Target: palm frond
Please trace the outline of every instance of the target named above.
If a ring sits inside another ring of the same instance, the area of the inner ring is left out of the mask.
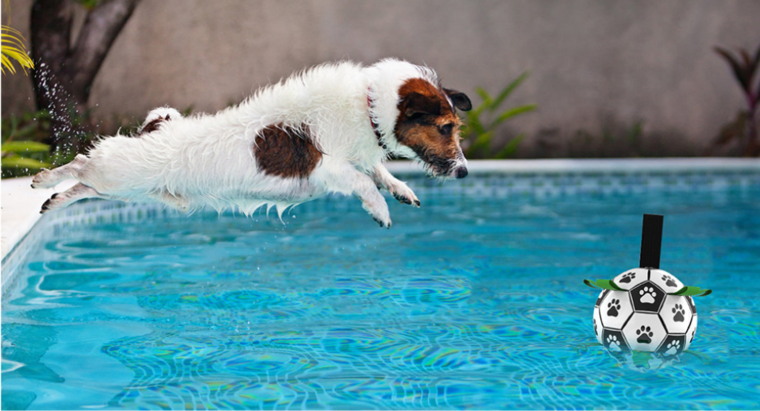
[[[16,69],[13,64],[14,61],[21,66],[26,75],[28,69],[34,68],[34,63],[27,53],[24,43],[24,37],[19,31],[3,24],[2,28],[1,39],[2,63],[1,70],[3,74],[7,71],[15,75]]]

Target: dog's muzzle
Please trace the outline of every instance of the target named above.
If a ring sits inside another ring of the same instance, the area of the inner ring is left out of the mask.
[[[461,152],[457,154],[457,158],[452,167],[448,175],[450,177],[454,177],[458,179],[465,178],[468,174],[467,161]]]

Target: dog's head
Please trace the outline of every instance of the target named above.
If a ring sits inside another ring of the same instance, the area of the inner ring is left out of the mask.
[[[437,87],[427,80],[420,78],[412,78],[405,81],[398,90],[398,114],[394,128],[394,134],[398,144],[411,150],[416,158],[422,161],[434,176],[463,178],[468,174],[466,162],[459,143],[459,129],[461,122],[455,110],[469,111],[472,107],[469,98],[463,93],[453,90]]]

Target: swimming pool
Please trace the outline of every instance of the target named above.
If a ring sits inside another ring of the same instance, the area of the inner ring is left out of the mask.
[[[200,213],[186,217],[153,207],[91,201],[45,217],[3,263],[13,274],[3,285],[2,327],[3,345],[2,403],[4,409],[193,409],[216,408],[279,409],[365,409],[548,408],[719,409],[760,407],[760,306],[756,297],[760,288],[760,173],[716,175],[700,173],[608,174],[484,174],[439,186],[436,182],[408,176],[424,207],[415,210],[389,199],[393,229],[379,229],[354,198],[333,197],[298,206],[280,220],[260,214],[250,219],[230,214]],[[595,342],[591,313],[598,293],[581,284],[584,278],[609,278],[637,265],[643,212],[666,215],[661,266],[686,283],[714,289],[712,296],[695,299],[700,323],[690,353],[657,369],[619,362]]]

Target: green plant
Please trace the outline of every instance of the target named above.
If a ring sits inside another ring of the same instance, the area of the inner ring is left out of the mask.
[[[19,116],[12,115],[2,120],[2,178],[24,176],[34,174],[42,168],[53,167],[71,161],[76,154],[74,150],[50,152],[50,146],[41,142],[49,135],[51,126],[50,114],[45,110],[33,112],[27,112]]]
[[[760,47],[759,45],[753,57],[746,49],[738,49],[738,56],[721,47],[715,47],[715,51],[728,63],[745,97],[747,104],[747,109],[739,112],[734,120],[724,125],[713,145],[720,146],[735,140],[742,141],[746,140],[745,155],[754,156],[760,155],[760,144],[758,144],[758,137],[760,126],[758,119],[758,112],[760,108],[760,81],[756,81],[760,67]]]
[[[18,142],[10,142],[2,144],[2,167],[4,171],[11,168],[17,169],[22,168],[36,170],[50,167],[51,164],[29,157],[29,154],[40,153],[48,153],[50,148],[47,144],[31,141],[20,141]]]
[[[482,158],[487,157],[501,159],[513,156],[525,135],[521,133],[516,137],[512,139],[503,147],[493,154],[492,141],[499,126],[507,120],[524,113],[536,110],[537,104],[527,104],[507,109],[499,112],[501,106],[513,91],[528,77],[529,73],[524,72],[509,84],[494,98],[482,88],[476,88],[477,93],[483,100],[479,106],[470,111],[465,113],[465,126],[461,133],[462,138],[465,143],[465,155],[469,158]]]

